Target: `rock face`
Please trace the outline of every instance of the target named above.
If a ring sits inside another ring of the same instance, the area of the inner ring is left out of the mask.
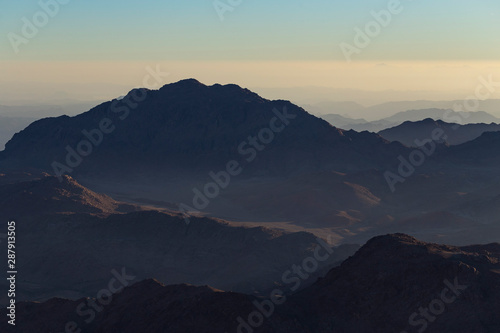
[[[147,280],[126,288],[112,299],[90,323],[83,322],[89,316],[78,316],[74,310],[87,299],[75,301],[55,299],[42,303],[18,303],[18,318],[32,318],[28,320],[18,320],[16,328],[22,331],[53,332],[63,331],[65,323],[72,321],[89,332],[105,332],[116,331],[124,333],[141,331],[156,332],[288,332],[384,332],[479,333],[500,331],[500,244],[481,245],[458,247],[425,243],[403,234],[375,237],[340,266],[333,269],[324,277],[311,286],[294,295],[287,298],[284,304],[274,307],[274,313],[259,325],[243,327],[242,320],[247,323],[257,309],[253,304],[254,298],[241,294],[224,292],[207,287],[196,287],[185,285],[164,286],[153,280]],[[2,310],[0,330],[10,332],[6,322],[5,310]],[[258,304],[268,304],[262,299],[257,299]]]
[[[149,172],[167,170],[187,171],[200,169],[205,172],[210,167],[224,165],[231,159],[247,161],[258,151],[257,157],[251,167],[256,174],[280,175],[311,170],[323,170],[335,166],[337,170],[346,169],[364,169],[385,165],[390,158],[398,156],[405,148],[398,144],[389,143],[375,134],[360,134],[353,131],[342,131],[315,117],[287,101],[270,101],[235,85],[220,85],[206,86],[195,80],[191,79],[168,85],[156,91],[132,90],[122,101],[115,100],[104,103],[83,114],[73,117],[64,116],[39,120],[15,136],[7,143],[5,151],[0,153],[0,168],[26,168],[31,167],[54,173],[53,163],[58,162],[73,170],[74,174],[107,174],[124,173],[137,174],[141,170]],[[69,146],[72,157],[66,160]],[[79,146],[83,139],[90,143]],[[250,136],[258,138],[254,144]],[[101,136],[96,130],[102,128]]]
[[[440,120],[434,120],[429,118],[424,120],[416,122],[407,121],[402,124],[401,125],[380,131],[378,134],[390,141],[397,141],[407,146],[416,147],[415,139],[420,142],[431,139],[433,136],[433,131],[440,130],[447,137],[442,141],[450,145],[457,145],[476,139],[486,132],[500,131],[500,125],[492,123],[490,124],[472,124],[462,125],[444,122]]]
[[[400,124],[406,121],[420,121],[429,118],[436,120],[441,120],[447,122],[458,122],[461,124],[478,124],[483,123],[487,124],[494,123],[499,123],[500,119],[489,113],[483,111],[471,112],[462,111],[458,112],[448,109],[441,109],[431,108],[429,109],[414,109],[397,113],[392,116],[385,118],[384,120],[395,123]],[[455,104],[454,102],[450,102],[449,105]]]

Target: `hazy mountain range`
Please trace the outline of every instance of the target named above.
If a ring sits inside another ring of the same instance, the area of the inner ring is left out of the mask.
[[[48,332],[63,331],[68,321],[91,332],[136,332],[141,330],[179,332],[247,331],[280,332],[416,332],[493,332],[498,331],[500,236],[500,131],[495,123],[473,125],[419,118],[429,114],[447,119],[490,120],[488,113],[455,113],[445,110],[416,110],[394,115],[385,122],[414,119],[378,133],[341,129],[286,100],[268,100],[236,85],[205,85],[191,78],[154,90],[134,89],[122,98],[105,102],[81,114],[40,119],[13,136],[0,155],[0,220],[14,220],[21,243],[16,258],[22,263],[23,277],[17,283],[18,315],[33,318],[19,323],[18,330]],[[83,303],[93,302],[120,272],[131,277],[109,302],[89,320],[76,311]],[[252,313],[274,299],[273,314],[262,315],[262,323],[250,326]],[[415,140],[427,140],[420,148],[410,147]],[[335,115],[336,123],[349,120]],[[5,328],[5,312],[0,327]],[[5,279],[0,286],[9,287]]]
[[[434,120],[429,118],[424,120],[415,122],[409,121],[405,122],[398,126],[383,130],[378,133],[387,140],[392,141],[397,141],[411,147],[416,147],[420,143],[432,137],[432,133],[437,129],[443,131],[444,135],[442,142],[443,144],[456,145],[471,141],[479,137],[486,132],[495,132],[500,131],[500,125],[492,123],[488,124],[481,123],[461,125],[452,123],[447,123],[440,120]]]
[[[363,118],[369,121],[374,121],[386,118],[406,110],[423,110],[436,109],[447,110],[451,109],[455,110],[460,107],[464,108],[464,100],[435,101],[423,100],[417,100],[415,101],[395,101],[372,105],[366,107],[360,104],[353,102],[341,102],[333,101],[310,104],[299,103],[300,105],[311,110],[315,114],[320,116],[330,114],[338,114],[345,115],[350,118]],[[500,103],[500,99],[489,99],[487,100],[478,101],[477,111],[483,111],[499,117]],[[418,120],[416,119],[404,119],[407,120]]]
[[[345,241],[361,243],[381,232],[408,232],[428,241],[440,240],[459,244],[492,241],[499,228],[495,211],[495,199],[500,193],[496,188],[500,176],[494,167],[499,159],[495,149],[496,137],[486,133],[472,141],[451,147],[438,145],[421,154],[416,168],[407,162],[415,154],[414,149],[397,142],[391,142],[374,133],[340,130],[287,101],[270,101],[235,85],[220,85],[206,86],[195,80],[184,80],[155,91],[131,91],[124,99],[107,102],[75,117],[64,116],[39,120],[12,138],[0,156],[0,167],[4,170],[38,170],[51,173],[66,171],[88,188],[131,203],[173,209],[186,206],[204,214],[243,224],[258,222],[292,231],[303,230],[325,237],[329,235],[338,242]],[[235,161],[240,171],[228,180],[221,175],[230,161]],[[215,183],[218,174],[218,182],[224,183],[215,196],[205,191],[207,184]],[[480,198],[484,201],[486,213],[466,209]],[[108,134],[94,135],[104,119]],[[142,102],[134,102],[133,98],[144,92],[148,95]],[[390,185],[388,171],[400,177]],[[417,226],[437,219],[437,224],[423,228]],[[83,148],[79,146],[83,141],[89,142]],[[100,144],[91,146],[92,139]],[[84,149],[93,149],[89,155]],[[441,238],[435,238],[437,229]],[[280,131],[271,132],[273,126]]]
[[[484,111],[470,112],[456,112],[450,109],[417,109],[399,112],[389,117],[373,121],[368,121],[364,119],[355,119],[335,114],[328,114],[320,116],[334,126],[348,130],[378,132],[393,127],[397,126],[407,121],[411,121],[416,122],[427,119],[439,120],[451,123],[457,123],[462,125],[467,124],[483,124],[500,123],[500,119]]]

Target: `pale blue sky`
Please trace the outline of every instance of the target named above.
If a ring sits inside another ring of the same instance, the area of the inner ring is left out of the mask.
[[[84,99],[106,99],[141,85],[148,68],[160,66],[171,74],[164,83],[194,77],[205,83],[234,83],[249,87],[289,87],[318,86],[336,89],[353,89],[357,91],[386,91],[383,100],[400,96],[414,96],[404,98],[460,98],[475,88],[479,76],[500,75],[500,0],[401,0],[402,12],[393,16],[390,24],[382,29],[359,54],[353,54],[351,63],[347,63],[339,46],[343,42],[353,44],[355,26],[362,29],[372,20],[371,11],[386,10],[391,0],[352,1],[325,0],[244,0],[230,12],[226,12],[224,21],[220,20],[211,0],[113,0],[71,0],[32,38],[15,53],[9,41],[9,33],[21,34],[23,16],[31,19],[40,9],[39,0],[0,0],[0,104],[30,96],[35,100],[50,99],[52,95]],[[41,0],[48,3],[56,0]]]
[[[323,0],[245,0],[231,12],[226,12],[224,22],[220,21],[211,0],[170,1],[166,0],[133,1],[129,0],[73,0],[61,7],[60,13],[53,18],[28,45],[21,45],[21,52],[15,55],[6,36],[8,32],[20,32],[22,26],[21,17],[31,18],[40,8],[36,0],[13,1],[1,0],[0,26],[3,32],[0,46],[2,59],[47,60],[213,60],[343,60],[338,44],[342,42],[352,42],[355,26],[362,27],[371,20],[370,11],[385,9],[389,0],[355,1]],[[500,55],[500,0],[401,0],[404,11],[395,18],[357,59],[362,60],[442,60],[446,59],[481,60],[497,60]]]

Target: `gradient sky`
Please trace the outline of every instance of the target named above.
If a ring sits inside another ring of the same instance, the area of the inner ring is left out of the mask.
[[[153,0],[147,1],[73,0],[60,8],[60,12],[47,23],[27,45],[21,45],[18,55],[13,50],[7,36],[10,31],[21,35],[22,17],[31,18],[41,8],[35,0],[13,1],[1,0],[0,27],[2,34],[0,41],[0,85],[31,83],[44,83],[62,86],[66,83],[104,83],[117,86],[139,86],[146,67],[161,64],[172,74],[171,81],[187,77],[195,77],[206,82],[236,83],[255,87],[318,86],[367,90],[387,89],[424,90],[467,90],[479,76],[500,73],[500,2],[496,0],[401,0],[403,11],[392,19],[360,54],[353,55],[353,63],[347,64],[339,47],[342,42],[353,43],[355,26],[362,28],[373,19],[370,12],[387,8],[388,0],[356,1],[321,0],[245,0],[231,12],[225,13],[225,21],[220,20],[211,0],[195,0],[183,1]]]

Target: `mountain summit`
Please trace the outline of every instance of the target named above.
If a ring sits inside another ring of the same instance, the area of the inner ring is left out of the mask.
[[[334,168],[338,170],[376,167],[385,165],[404,148],[400,144],[390,143],[375,134],[360,133],[339,130],[288,101],[279,100],[273,101],[267,100],[248,90],[232,84],[207,86],[193,79],[189,79],[166,85],[158,90],[134,89],[122,99],[109,101],[75,117],[64,116],[39,120],[15,136],[7,143],[5,151],[0,153],[0,168],[35,168],[54,173],[66,173],[77,174],[126,172],[171,170],[194,171],[224,165],[231,160],[252,161],[252,169],[259,174],[280,175],[285,173]]]

